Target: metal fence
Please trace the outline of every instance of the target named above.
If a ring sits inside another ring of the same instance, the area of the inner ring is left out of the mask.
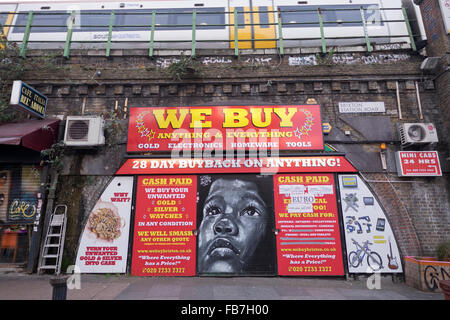
[[[148,42],[148,56],[153,57],[155,53],[155,44],[162,43],[191,42],[191,55],[195,57],[198,44],[204,42],[209,43],[222,42],[234,43],[234,55],[239,56],[240,52],[239,43],[246,41],[275,41],[279,54],[283,55],[285,51],[284,41],[320,40],[322,53],[327,53],[327,40],[348,39],[362,39],[369,53],[374,50],[370,39],[379,38],[409,38],[412,51],[417,51],[410,23],[405,8],[378,8],[373,10],[385,11],[392,10],[401,11],[403,19],[399,20],[379,20],[379,23],[405,23],[408,34],[394,35],[370,36],[364,12],[365,8],[361,7],[356,9],[325,9],[317,8],[317,10],[259,10],[245,11],[245,13],[255,14],[274,14],[277,18],[277,22],[255,23],[239,23],[238,15],[244,13],[236,8],[232,11],[212,12],[202,12],[194,8],[191,12],[173,12],[172,14],[192,16],[192,24],[163,25],[155,23],[158,13],[155,9],[151,12],[138,12],[134,13],[115,11],[96,12],[95,15],[109,15],[109,25],[83,25],[84,28],[93,27],[102,27],[107,28],[106,47],[106,56],[109,57],[111,52],[111,44],[117,42],[131,42],[126,40],[113,40],[113,29],[132,27],[138,27],[145,28],[150,34],[150,40],[133,40],[133,42]],[[38,12],[28,11],[26,24],[4,24],[4,28],[24,28],[23,37],[20,48],[20,56],[25,58],[29,42],[52,42],[52,39],[35,41],[30,41],[30,35],[33,31],[33,27],[60,28],[67,28],[66,33],[63,57],[69,58],[72,43],[97,43],[102,42],[93,40],[85,41],[78,41],[72,40],[76,15],[76,11],[71,11],[67,21],[67,25],[40,25],[33,24],[36,15],[62,15],[62,12]],[[203,14],[223,14],[233,16],[233,23],[215,24],[208,24],[208,27],[232,27],[234,31],[234,39],[220,40],[211,39],[197,40],[197,31],[204,26],[198,25],[198,16]],[[298,25],[313,24],[320,29],[320,38],[283,38],[283,28],[287,25]],[[278,32],[274,38],[257,39],[252,37],[251,39],[240,39],[238,32],[240,27],[247,26],[274,26]],[[326,37],[325,32],[328,24],[359,24],[363,29],[364,36]],[[190,27],[192,34],[191,39],[167,40],[155,40],[155,34],[158,32],[157,28],[170,28]],[[327,11],[353,11],[360,11],[361,20],[347,21],[324,21],[323,13]],[[116,15],[148,15],[150,24],[140,25],[114,25]],[[282,13],[316,12],[318,22],[295,22],[283,23]],[[24,14],[24,12],[0,12],[0,14],[13,15]]]

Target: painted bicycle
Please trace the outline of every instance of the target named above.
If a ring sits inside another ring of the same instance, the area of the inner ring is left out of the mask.
[[[369,245],[374,245],[367,240],[362,245],[353,239],[351,239],[353,243],[356,247],[356,251],[353,251],[349,253],[348,257],[350,265],[355,268],[363,264],[364,257],[366,257],[368,266],[374,271],[377,271],[383,268],[382,263],[382,259],[380,255],[369,248]]]

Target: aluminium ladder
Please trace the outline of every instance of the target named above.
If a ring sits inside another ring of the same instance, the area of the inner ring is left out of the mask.
[[[65,236],[67,219],[67,205],[57,205],[51,215],[44,244],[40,258],[38,272],[39,274],[46,270],[54,271],[55,275],[59,275],[61,271],[62,254],[63,254]],[[59,207],[63,209],[63,213],[57,213]]]

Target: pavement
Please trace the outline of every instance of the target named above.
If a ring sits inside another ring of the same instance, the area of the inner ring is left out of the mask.
[[[364,276],[347,279],[340,277],[138,277],[126,275],[91,274],[72,275],[68,283],[67,300],[216,300],[298,300],[437,300],[444,300],[444,295],[440,293],[423,292],[408,286],[400,279],[394,278],[390,275],[381,276],[377,279]],[[9,273],[0,273],[0,300],[52,300],[53,288],[49,281],[55,276],[11,272]]]

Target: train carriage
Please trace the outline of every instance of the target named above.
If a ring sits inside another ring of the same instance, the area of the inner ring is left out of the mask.
[[[303,47],[320,46],[322,35],[326,40],[326,46],[365,45],[367,35],[372,43],[409,43],[410,39],[404,19],[401,0],[310,0],[306,1],[290,0],[184,0],[123,2],[118,1],[96,2],[79,0],[75,2],[70,1],[9,3],[0,5],[0,23],[6,26],[4,31],[9,41],[20,42],[24,39],[27,23],[32,17],[32,26],[28,41],[31,48],[63,48],[67,37],[68,27],[72,22],[73,30],[71,44],[72,48],[105,48],[111,26],[111,42],[113,48],[148,48],[150,42],[153,38],[155,48],[191,48],[193,35],[195,39],[197,48],[234,48],[237,42],[239,49],[277,48],[282,37],[284,47]],[[412,20],[420,20],[419,16]]]

